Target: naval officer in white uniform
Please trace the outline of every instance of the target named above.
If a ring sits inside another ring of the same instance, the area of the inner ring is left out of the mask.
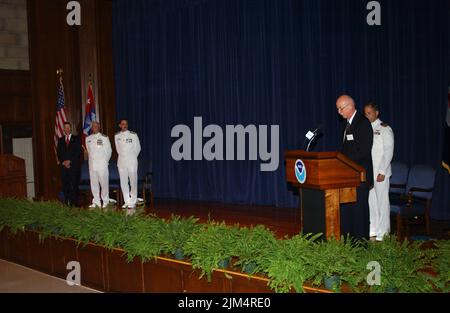
[[[128,130],[128,121],[125,119],[121,119],[119,125],[121,131],[115,134],[115,144],[118,155],[118,162],[117,162],[120,179],[121,188],[124,201],[122,208],[134,209],[136,205],[137,199],[138,177],[138,156],[141,150],[140,142],[137,133]],[[131,190],[129,186],[128,180],[130,182]]]
[[[88,153],[89,172],[91,189],[93,197],[92,205],[91,203],[90,208],[101,207],[106,208],[110,201],[109,196],[109,180],[108,165],[112,151],[110,141],[108,137],[100,132],[100,123],[94,120],[91,125],[93,133],[86,138],[86,149]],[[100,187],[101,189],[101,199],[100,196]],[[101,204],[101,200],[103,201],[103,205]]]
[[[379,119],[379,108],[377,104],[373,102],[369,102],[364,108],[365,115],[371,122],[374,134],[372,153],[374,180],[374,188],[370,189],[369,196],[370,220],[370,236],[372,240],[382,241],[383,237],[390,232],[390,210],[389,193],[391,170],[391,162],[393,157],[394,147],[394,135],[391,127]]]

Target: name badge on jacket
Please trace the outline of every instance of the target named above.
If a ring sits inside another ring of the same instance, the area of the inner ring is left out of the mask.
[[[348,134],[346,135],[347,141],[353,141],[354,139],[353,134]]]

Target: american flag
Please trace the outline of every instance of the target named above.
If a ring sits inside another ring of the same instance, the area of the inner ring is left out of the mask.
[[[65,107],[64,90],[62,81],[61,77],[59,82],[60,82],[57,96],[56,109],[55,127],[54,140],[55,147],[56,149],[58,143],[58,139],[63,136],[64,132],[63,130],[64,128],[64,124],[67,120],[65,112]]]

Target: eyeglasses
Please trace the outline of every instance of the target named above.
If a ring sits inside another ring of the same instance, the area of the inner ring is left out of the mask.
[[[346,108],[349,104],[348,102],[347,104],[346,104],[342,106],[337,108],[337,111],[340,112]]]

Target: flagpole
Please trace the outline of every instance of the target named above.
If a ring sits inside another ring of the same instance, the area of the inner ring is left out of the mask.
[[[60,67],[59,69],[57,69],[56,73],[59,77],[59,81],[62,87],[63,85],[63,80],[62,75],[63,71]],[[55,145],[53,145],[53,148],[56,160],[56,163],[59,167],[60,163],[59,159],[58,157]]]
[[[93,74],[91,73],[89,74],[88,85],[88,90],[89,92],[89,86],[94,94],[93,78],[92,80]],[[95,107],[94,105],[95,113],[95,121],[99,121],[98,117],[97,102],[96,100],[95,102],[95,97],[94,95],[94,99]]]
[[[89,75],[89,84],[92,90],[94,97],[93,95],[95,106],[94,105],[95,113],[95,121],[100,122],[99,117],[99,109],[98,104],[95,98],[95,95],[98,94],[94,92],[94,84],[93,75],[91,72]]]
[[[85,140],[87,136],[88,135],[84,133],[84,126],[86,122],[86,106],[83,106],[82,111],[83,117],[83,121],[82,140],[82,145],[84,160],[87,160],[88,158],[88,152],[86,146],[85,147],[86,143]],[[88,78],[88,83],[86,95],[86,99],[90,98],[89,97],[89,90],[92,89],[92,73],[89,73]],[[84,110],[84,115],[83,113]]]
[[[63,71],[60,67],[57,71],[57,75],[59,76],[59,81],[62,86],[63,84],[63,76],[62,78]]]

